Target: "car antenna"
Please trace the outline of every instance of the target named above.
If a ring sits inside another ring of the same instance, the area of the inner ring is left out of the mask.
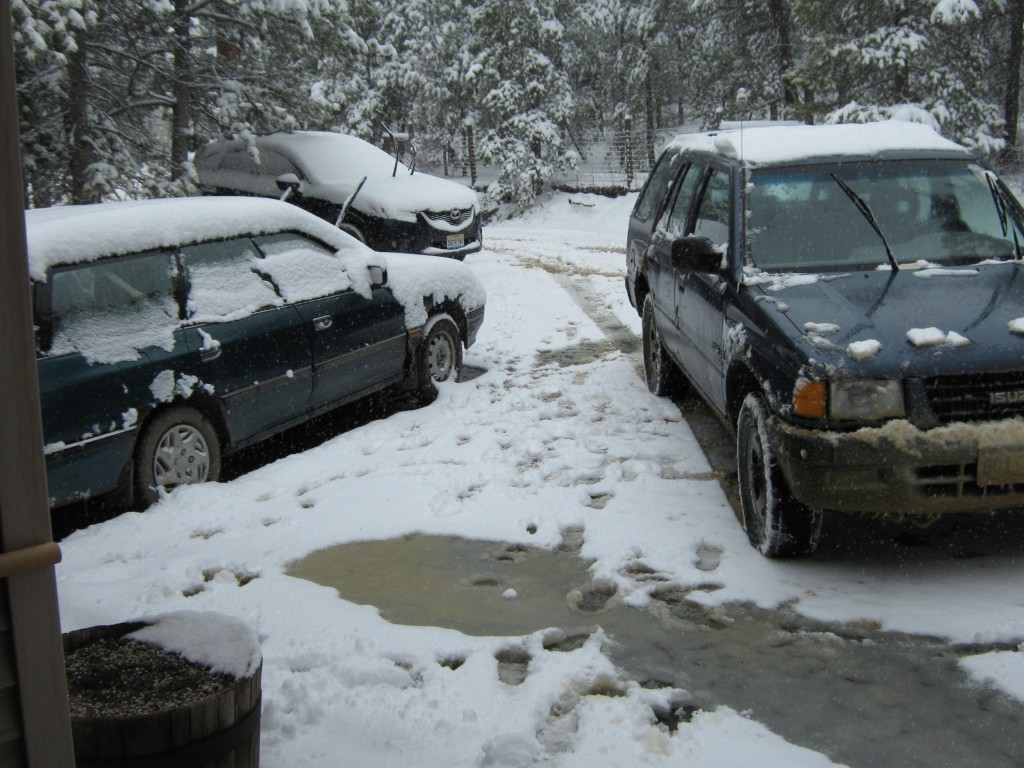
[[[397,177],[397,169],[399,162],[399,156],[396,138],[394,134],[387,126],[382,124],[383,130],[387,133],[391,140],[392,148],[395,160],[392,177]]]
[[[746,112],[749,101],[749,90],[745,87],[741,86],[737,91],[735,101],[739,116],[740,160],[743,161],[743,125],[744,121],[743,116]]]

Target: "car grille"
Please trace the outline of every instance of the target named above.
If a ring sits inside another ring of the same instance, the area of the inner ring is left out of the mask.
[[[942,422],[995,420],[1024,415],[1024,371],[1014,371],[997,374],[963,375],[937,377],[923,380],[932,410]]]
[[[1002,486],[982,486],[977,483],[977,463],[926,466],[915,468],[916,485],[924,496],[931,498],[962,498],[966,497],[991,498],[1018,496],[1024,495],[1024,483],[1018,483]]]
[[[452,209],[448,211],[425,211],[424,216],[431,221],[443,221],[452,226],[457,226],[466,222],[471,219],[473,211],[472,207],[465,209]]]

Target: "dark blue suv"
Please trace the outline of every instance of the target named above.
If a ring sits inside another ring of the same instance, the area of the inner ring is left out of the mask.
[[[815,550],[824,510],[855,512],[926,523],[948,512],[983,511],[1024,506],[1024,223],[1021,207],[1006,185],[962,148],[923,125],[891,122],[862,125],[761,127],[677,137],[664,152],[639,197],[629,222],[626,288],[641,317],[647,386],[658,395],[687,380],[736,433],[738,476],[744,526],[753,545],[767,556],[794,555]]]

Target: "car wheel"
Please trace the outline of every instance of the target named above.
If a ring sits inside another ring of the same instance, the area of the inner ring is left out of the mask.
[[[419,398],[432,401],[437,395],[436,382],[456,381],[461,377],[462,359],[462,346],[461,339],[456,322],[447,314],[430,317],[424,327],[423,336],[417,351],[417,388]]]
[[[642,305],[642,342],[645,379],[649,390],[658,397],[674,394],[683,388],[683,378],[675,364],[665,351],[661,341],[655,318],[653,297],[648,293]]]
[[[136,457],[136,486],[137,500],[147,506],[159,499],[159,488],[170,489],[174,486],[219,480],[221,465],[221,452],[220,441],[216,431],[206,417],[192,408],[180,406],[160,412],[147,425],[138,446]]]
[[[821,529],[822,512],[803,505],[792,497],[777,461],[767,431],[768,412],[763,397],[753,392],[744,399],[737,422],[737,462],[739,489],[744,528],[752,545],[765,556],[772,557],[796,556],[811,553],[816,549]]]

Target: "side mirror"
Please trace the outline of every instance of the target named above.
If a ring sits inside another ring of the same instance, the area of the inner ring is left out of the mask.
[[[289,195],[294,192],[297,192],[301,184],[301,182],[297,175],[293,173],[286,173],[276,177],[276,186],[283,193],[280,199],[283,201],[288,199]]]
[[[368,268],[369,272],[371,287],[375,289],[380,288],[385,286],[387,282],[387,273],[385,269],[378,265],[370,265]]]
[[[681,271],[688,272],[717,273],[721,271],[723,255],[720,249],[707,237],[688,236],[674,240],[671,247],[671,261],[674,268]]]

